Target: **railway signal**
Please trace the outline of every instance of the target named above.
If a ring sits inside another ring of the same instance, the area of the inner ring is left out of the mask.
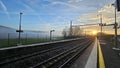
[[[50,30],[50,42],[52,39],[52,32],[56,31],[54,30]]]

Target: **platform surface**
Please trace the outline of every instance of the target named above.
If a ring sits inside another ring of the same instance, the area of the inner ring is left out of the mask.
[[[106,68],[120,68],[120,56],[118,55],[118,51],[113,50],[112,48],[114,47],[112,42],[108,42],[104,40],[101,40],[100,42],[103,55],[104,59],[105,65]]]

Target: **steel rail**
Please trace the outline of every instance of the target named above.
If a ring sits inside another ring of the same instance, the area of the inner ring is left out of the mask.
[[[63,58],[68,55],[74,52],[74,50],[79,49],[80,46],[79,45],[82,45],[86,43],[85,41],[84,43],[82,43],[77,46],[68,50],[57,55],[53,57],[42,62],[35,65],[29,68],[35,68],[40,67],[41,68],[45,66],[46,68],[50,66],[54,63],[58,61],[56,60],[61,60],[59,59]],[[88,42],[89,42],[89,41],[88,40]]]

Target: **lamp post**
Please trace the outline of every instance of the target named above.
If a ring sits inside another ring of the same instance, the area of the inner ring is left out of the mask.
[[[99,23],[100,27],[101,35],[100,36],[102,40],[102,25],[103,27],[102,18],[102,14],[99,14],[100,18],[100,25]]]
[[[72,37],[73,32],[72,31],[72,21],[70,21],[70,35],[69,33],[70,37]]]
[[[19,38],[18,45],[22,44],[21,43],[21,32],[23,32],[23,30],[21,30],[21,18],[23,13],[21,11],[20,13],[20,17],[19,26],[19,30],[17,30],[15,31],[19,33]]]
[[[115,15],[114,19],[115,17],[114,23],[115,21],[114,26],[115,31],[114,42],[114,48],[112,48],[116,50],[120,48],[117,48],[117,31],[118,27],[116,26],[118,26],[116,13],[117,13],[116,9],[117,11],[116,4],[112,4],[110,5],[114,6],[114,17]]]
[[[56,31],[54,30],[50,30],[50,42],[52,39],[51,40],[52,37],[52,32]]]
[[[115,22],[114,27],[115,31],[115,35],[114,39],[115,37],[115,42],[114,43],[116,49],[117,47],[117,29],[118,23],[116,21],[117,19],[116,12],[117,14],[116,7],[114,7],[115,9],[114,8],[115,18]]]

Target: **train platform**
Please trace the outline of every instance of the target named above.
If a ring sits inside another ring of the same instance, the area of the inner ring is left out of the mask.
[[[113,48],[114,46],[112,42],[108,42],[104,40],[100,40],[100,43],[102,52],[104,59],[105,68],[120,68],[120,57],[119,53],[120,51],[118,50],[114,50]]]
[[[95,42],[87,48],[84,52],[75,62],[76,63],[72,63],[74,64],[69,68],[120,68],[120,56],[118,52],[118,51],[113,50],[113,44],[112,46],[111,42],[108,42],[104,40],[99,40],[96,38]]]

